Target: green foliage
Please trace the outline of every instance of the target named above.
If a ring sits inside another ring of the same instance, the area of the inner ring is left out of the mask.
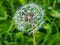
[[[60,0],[0,0],[0,45],[33,45],[33,40],[32,35],[33,34],[29,35],[26,33],[22,32],[18,30],[17,29],[15,25],[14,26],[14,22],[13,17],[16,11],[16,9],[17,9],[22,6],[29,3],[35,3],[42,6],[45,11],[45,22],[42,28],[37,31],[36,32],[36,40],[37,44],[35,45],[60,45]],[[53,9],[48,9],[48,7],[51,7]]]
[[[4,20],[8,18],[7,17],[8,15],[6,10],[5,7],[3,7],[2,3],[4,2],[0,1],[0,20]]]

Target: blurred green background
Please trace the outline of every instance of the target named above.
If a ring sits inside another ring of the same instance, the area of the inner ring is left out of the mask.
[[[45,11],[45,18],[44,16],[45,20],[45,23],[42,27],[42,28],[37,31],[35,35],[36,35],[36,45],[60,45],[60,0],[0,0],[0,45],[33,45],[33,40],[32,35],[33,34],[29,35],[26,33],[24,33],[18,30],[17,29],[14,25],[14,21],[13,18],[16,11],[17,10],[22,6],[27,4],[30,3],[35,3],[42,6],[42,7]]]

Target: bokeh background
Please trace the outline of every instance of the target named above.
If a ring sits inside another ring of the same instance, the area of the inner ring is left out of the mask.
[[[27,34],[29,33],[25,33],[18,30],[14,24],[14,20],[13,19],[14,15],[16,12],[16,10],[19,10],[21,6],[23,6],[29,3],[36,3],[37,5],[41,5],[42,7],[45,11],[45,18],[44,16],[45,21],[44,25],[41,27],[43,28],[41,28],[37,31],[36,32],[35,36],[36,34],[36,45],[60,45],[60,0],[0,0],[0,45],[33,45],[33,39],[32,34],[30,35]]]

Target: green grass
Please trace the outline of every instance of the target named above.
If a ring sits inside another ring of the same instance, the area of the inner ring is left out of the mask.
[[[27,33],[22,32],[18,30],[17,29],[15,25],[14,26],[14,22],[13,18],[15,13],[17,9],[20,9],[18,8],[29,3],[35,3],[42,6],[42,7],[45,11],[45,15],[44,20],[45,18],[45,24],[44,22],[43,27],[36,32],[36,45],[60,45],[60,0],[0,0],[0,45],[33,45],[33,37],[32,39],[33,36],[32,35],[28,35]],[[53,9],[47,9],[51,7]]]

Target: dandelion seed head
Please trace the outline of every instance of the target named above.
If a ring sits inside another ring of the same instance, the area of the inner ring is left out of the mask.
[[[34,4],[28,4],[22,7],[15,13],[14,20],[15,24],[19,31],[20,30],[26,32],[30,31],[31,32],[32,32],[39,29],[39,27],[40,29],[44,21],[43,18],[44,20],[44,11],[41,6]],[[34,30],[32,30],[32,26],[34,26]]]

